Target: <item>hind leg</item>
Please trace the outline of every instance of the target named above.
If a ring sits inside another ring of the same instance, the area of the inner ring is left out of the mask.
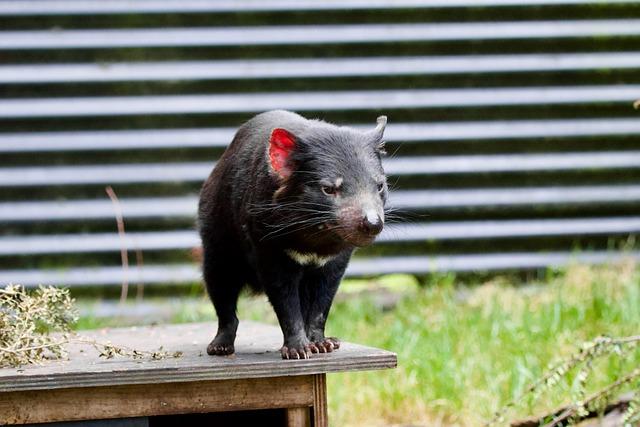
[[[218,330],[215,337],[207,347],[207,354],[212,355],[226,355],[233,354],[235,350],[234,345],[239,321],[236,314],[237,302],[240,292],[244,285],[244,281],[240,273],[242,269],[235,265],[229,257],[220,256],[220,254],[205,251],[204,256],[203,272],[207,290],[215,308],[218,319]]]

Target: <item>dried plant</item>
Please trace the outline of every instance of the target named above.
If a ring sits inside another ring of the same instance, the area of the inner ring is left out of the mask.
[[[41,362],[45,360],[67,357],[66,344],[73,343],[91,345],[97,350],[100,356],[109,359],[118,356],[130,357],[136,359],[148,358],[155,360],[181,356],[182,352],[167,352],[161,347],[156,351],[143,351],[83,338],[73,332],[72,327],[78,319],[78,314],[68,290],[54,287],[40,287],[29,293],[22,287],[14,284],[0,289],[0,367],[13,367]]]
[[[72,342],[92,345],[98,352],[100,357],[111,359],[117,356],[128,357],[135,359],[141,359],[148,358],[154,360],[160,360],[168,358],[177,358],[183,355],[182,351],[169,352],[164,350],[162,345],[155,351],[150,351],[138,350],[122,346],[116,346],[108,342],[104,343],[86,339],[74,338]]]
[[[67,354],[63,345],[68,342],[72,326],[77,320],[78,316],[68,290],[51,287],[41,287],[31,293],[26,293],[22,287],[14,285],[10,285],[0,289],[0,366],[14,366],[38,362],[48,357],[63,357]]]
[[[558,385],[563,379],[572,378],[572,388],[571,403],[564,407],[540,418],[534,424],[552,427],[557,426],[572,425],[593,414],[599,414],[603,413],[608,404],[618,396],[622,389],[629,386],[633,389],[632,396],[624,415],[623,425],[628,426],[636,425],[640,420],[640,367],[635,367],[613,382],[607,385],[594,393],[587,396],[586,387],[594,368],[594,362],[608,357],[623,360],[628,357],[640,347],[640,335],[618,338],[602,336],[583,344],[580,350],[567,359],[561,361],[548,369],[546,373],[524,390],[520,396],[506,404],[487,425],[491,426],[503,423],[506,415],[510,410],[522,404],[528,399],[536,401],[546,392]]]

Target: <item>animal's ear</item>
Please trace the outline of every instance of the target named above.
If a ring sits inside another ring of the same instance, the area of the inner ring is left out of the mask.
[[[271,134],[269,144],[269,160],[272,168],[280,177],[285,179],[289,177],[293,171],[289,159],[291,154],[295,148],[296,144],[296,140],[293,134],[286,130],[281,128],[275,128]]]
[[[374,145],[374,149],[381,154],[386,154],[385,149],[384,132],[386,127],[387,121],[387,116],[379,116],[377,119],[377,124],[376,128],[372,130],[367,133],[370,143]]]

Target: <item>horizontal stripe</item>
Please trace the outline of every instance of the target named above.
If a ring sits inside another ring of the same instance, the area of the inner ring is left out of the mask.
[[[386,142],[432,142],[462,140],[481,141],[505,139],[546,138],[561,138],[633,135],[640,135],[640,120],[608,118],[603,119],[551,120],[476,121],[468,122],[402,123],[390,122],[385,132]],[[13,133],[0,133],[0,153],[21,152],[43,152],[145,149],[206,147],[225,147],[231,142],[236,128],[188,128],[186,129],[158,129],[111,131],[35,132]],[[372,125],[353,125],[360,129],[368,129]]]
[[[628,234],[640,232],[640,216],[639,217],[584,218],[528,220],[463,221],[439,222],[420,224],[388,224],[376,241],[380,243],[441,240],[463,240],[552,236],[570,236]],[[200,246],[200,239],[195,230],[178,230],[157,232],[128,232],[121,236],[116,233],[67,234],[10,236],[0,237],[0,256],[75,253],[119,252],[123,247],[129,251],[188,250]]]
[[[640,185],[603,185],[601,186],[573,186],[467,189],[419,190],[404,190],[391,192],[389,205],[399,209],[441,209],[483,207],[556,205],[562,206],[592,204],[640,203]],[[68,200],[63,201],[11,202],[0,202],[0,221],[12,222],[86,220],[114,219],[113,206],[109,200]],[[125,218],[185,218],[190,219],[195,217],[198,200],[194,195],[185,197],[127,198],[120,198],[120,204]]]
[[[552,267],[562,267],[572,263],[584,263],[597,264],[622,261],[627,259],[640,260],[640,252],[593,251],[589,252],[508,253],[504,254],[481,254],[429,256],[383,257],[368,260],[358,259],[351,262],[346,272],[346,276],[359,276],[402,273],[417,274],[452,271],[457,272],[547,268]],[[126,274],[121,267],[81,267],[65,269],[17,270],[0,270],[0,282],[20,284],[31,287],[41,284],[72,287],[81,285],[90,286],[119,285],[126,279],[129,283],[166,284],[194,283],[202,280],[200,269],[194,264],[178,264],[176,265],[146,265],[140,268],[132,266]]]
[[[433,41],[551,39],[587,37],[640,36],[640,20],[634,19],[606,20],[544,21],[493,22],[489,25],[483,22],[464,23],[394,24],[330,25],[190,28],[117,29],[93,30],[0,31],[0,50],[58,49],[123,48],[138,48],[193,46],[245,46],[284,45],[356,44]]]
[[[588,152],[537,154],[475,155],[399,157],[385,159],[383,163],[387,175],[416,175],[465,174],[503,172],[556,171],[583,170],[622,169],[640,168],[640,151],[621,151],[619,152]],[[114,184],[123,183],[199,182],[205,181],[214,166],[213,160],[208,162],[160,163],[141,163],[109,165],[22,167],[0,168],[0,187],[75,185]]]
[[[9,99],[0,100],[0,118],[71,117],[224,113],[256,112],[277,109],[286,109],[296,111],[331,111],[430,108],[458,108],[473,107],[615,103],[624,103],[630,105],[640,97],[640,85],[602,85],[598,86],[463,89],[311,92],[218,95],[126,96],[116,97],[96,97]]]
[[[144,62],[129,63],[39,64],[0,66],[0,83],[9,84],[141,81],[220,80],[302,78],[321,78],[359,76],[438,75],[451,74],[511,73],[579,70],[628,69],[640,68],[640,52],[619,53],[496,55],[433,56],[415,57],[338,58],[267,60],[188,61]]]
[[[635,4],[633,0],[607,0],[605,4],[600,0],[434,0],[326,0],[322,1],[312,0],[189,0],[148,0],[142,1],[120,0],[99,1],[73,0],[40,0],[18,1],[0,1],[0,15],[16,16],[25,15],[64,15],[69,14],[80,15],[147,13],[151,14],[172,13],[227,12],[276,11],[350,10],[355,9],[400,9],[404,8],[419,9],[471,7],[523,7],[553,5],[578,5]]]

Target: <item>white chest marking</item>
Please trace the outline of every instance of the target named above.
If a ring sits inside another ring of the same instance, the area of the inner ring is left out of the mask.
[[[301,253],[297,251],[290,249],[285,250],[285,251],[289,257],[297,263],[304,266],[309,265],[314,265],[318,267],[322,267],[334,257],[330,256],[320,256],[314,253]]]

